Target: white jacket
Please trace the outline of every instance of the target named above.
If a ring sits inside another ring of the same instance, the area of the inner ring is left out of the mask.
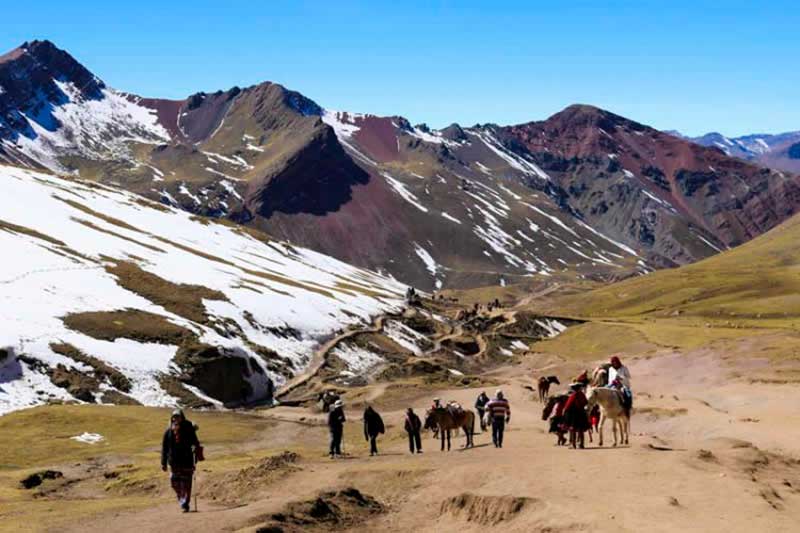
[[[609,370],[609,383],[613,383],[617,379],[619,379],[623,386],[629,389],[631,388],[631,376],[629,371],[626,366],[622,365],[619,369],[615,369],[612,365]]]

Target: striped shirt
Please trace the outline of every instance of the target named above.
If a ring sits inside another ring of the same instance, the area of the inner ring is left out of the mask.
[[[499,399],[495,398],[488,403],[485,408],[487,412],[491,413],[491,417],[506,417],[510,415],[510,406],[509,402],[505,399]]]

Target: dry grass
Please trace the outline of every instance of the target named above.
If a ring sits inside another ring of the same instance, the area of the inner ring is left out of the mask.
[[[113,311],[73,313],[62,318],[63,322],[68,328],[82,333],[96,339],[113,341],[119,338],[125,338],[141,342],[147,342],[178,345],[195,337],[194,333],[169,321],[166,317],[143,311],[131,309]]]
[[[120,286],[143,297],[152,302],[163,307],[169,311],[192,321],[203,324],[208,324],[209,320],[203,300],[220,300],[227,301],[227,297],[222,292],[198,285],[184,284],[176,284],[144,270],[133,262],[119,261],[105,269],[117,278]]]
[[[84,213],[123,229],[146,235],[150,235],[149,234],[123,221],[93,210],[80,203],[57,196],[55,198],[65,203],[71,207]]]
[[[167,253],[161,249],[126,236],[100,227],[90,221],[80,218],[72,217],[72,220],[91,229],[131,243],[159,253]]]
[[[50,343],[50,349],[54,352],[89,366],[93,368],[95,377],[107,381],[118,390],[125,392],[130,392],[131,388],[131,382],[124,374],[102,361],[94,357],[88,355],[72,345],[67,343]]]
[[[64,242],[29,228],[1,220],[0,221],[0,230],[6,231],[10,233],[25,235],[62,247],[67,247]]]

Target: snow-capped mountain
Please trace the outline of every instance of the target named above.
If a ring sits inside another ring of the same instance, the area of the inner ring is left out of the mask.
[[[358,269],[321,254],[274,241],[255,231],[211,221],[105,186],[9,166],[0,166],[0,195],[5,199],[0,217],[0,244],[6,255],[0,281],[0,413],[57,399],[79,399],[86,402],[160,404],[235,404],[269,399],[273,388],[304,369],[318,343],[346,325],[366,323],[376,314],[400,308],[405,287],[393,280]]]
[[[730,138],[716,132],[709,133],[699,137],[687,138],[693,142],[706,146],[717,147],[727,155],[759,163],[759,164],[780,170],[796,173],[800,172],[800,131],[777,134],[753,134]]]
[[[700,259],[766,231],[794,212],[798,204],[797,179],[727,158],[716,150],[703,149],[595,108],[577,105],[544,121],[508,127],[481,125],[434,130],[397,116],[385,117],[324,109],[305,96],[273,83],[193,95],[183,100],[143,98],[110,89],[65,52],[45,41],[28,43],[0,58],[0,161],[46,168],[136,192],[153,200],[199,214],[233,221],[361,267],[392,274],[397,279],[426,289],[512,283],[530,276],[575,275],[609,280]]]

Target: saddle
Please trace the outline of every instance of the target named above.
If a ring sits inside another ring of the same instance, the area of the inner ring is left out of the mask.
[[[463,413],[464,412],[463,407],[459,404],[455,402],[450,402],[447,406],[447,410],[453,415],[459,415]]]

